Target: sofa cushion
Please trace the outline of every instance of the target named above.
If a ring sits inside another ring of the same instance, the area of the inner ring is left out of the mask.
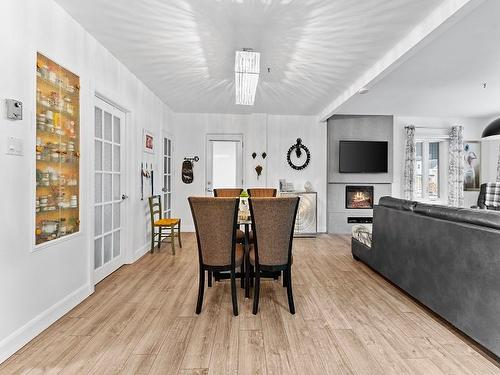
[[[462,222],[487,227],[500,230],[500,212],[486,210],[468,209],[436,205],[432,205],[420,203],[417,203],[413,212],[420,214],[445,220],[457,222]]]
[[[394,198],[389,196],[385,196],[381,198],[380,197],[379,204],[381,206],[402,210],[409,211],[413,211],[416,204],[416,202],[411,201],[402,199]]]

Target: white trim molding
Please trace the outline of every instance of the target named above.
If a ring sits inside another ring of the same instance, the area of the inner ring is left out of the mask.
[[[94,289],[90,284],[86,284],[71,293],[50,307],[2,340],[0,342],[0,364],[50,326],[93,293]]]

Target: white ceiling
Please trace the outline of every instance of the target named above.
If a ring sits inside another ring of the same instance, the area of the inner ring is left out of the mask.
[[[491,118],[500,114],[500,24],[498,20],[500,13],[500,0],[486,0],[466,16],[418,51],[385,77],[371,87],[370,93],[354,96],[338,109],[337,113],[352,114],[390,114],[415,116],[464,117],[482,117]],[[484,81],[488,85],[483,88]]]
[[[345,90],[444,1],[440,0],[171,0],[123,0],[119,1],[101,0],[57,0],[64,8],[176,112],[260,113],[316,115]],[[258,88],[255,107],[234,106],[234,51],[248,46],[261,53],[261,77]]]

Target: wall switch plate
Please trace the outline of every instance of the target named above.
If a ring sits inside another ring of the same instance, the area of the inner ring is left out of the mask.
[[[22,102],[14,99],[6,99],[7,111],[7,118],[13,120],[22,120],[23,116],[22,115],[23,106]]]
[[[10,136],[7,140],[7,150],[6,154],[10,155],[19,156],[23,156],[24,154],[24,147],[23,140],[19,138],[17,138]]]

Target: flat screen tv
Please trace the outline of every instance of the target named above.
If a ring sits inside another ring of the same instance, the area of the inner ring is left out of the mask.
[[[384,141],[340,141],[339,154],[339,173],[388,173],[388,142]]]

